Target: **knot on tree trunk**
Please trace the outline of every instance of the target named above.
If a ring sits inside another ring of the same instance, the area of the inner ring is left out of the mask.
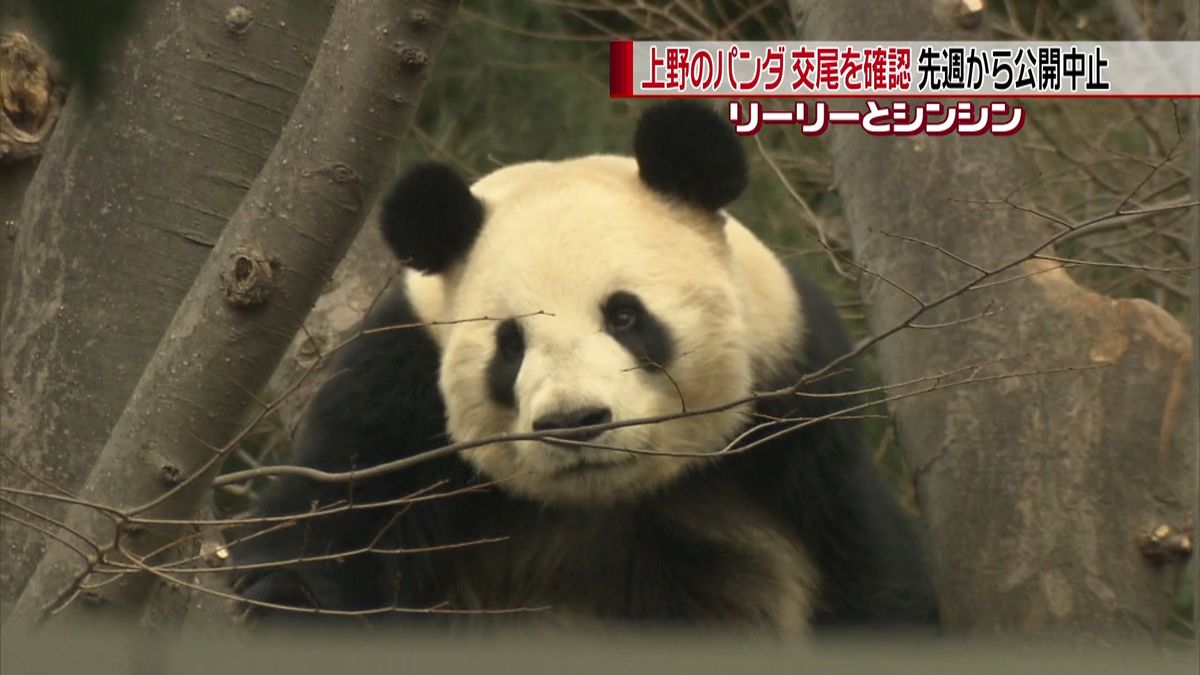
[[[272,263],[256,246],[244,245],[237,248],[231,256],[221,276],[222,289],[229,304],[243,308],[257,306],[264,302],[274,284]]]
[[[228,32],[236,36],[244,35],[251,23],[253,16],[251,11],[243,5],[235,5],[228,10],[224,18],[225,25]]]
[[[23,34],[13,32],[0,35],[0,161],[16,161],[41,154],[41,145],[48,137],[59,115],[64,93],[52,74],[54,69],[45,52]]]
[[[425,68],[429,62],[429,54],[424,50],[419,47],[407,46],[409,47],[402,47],[400,53],[402,65],[406,68],[413,71],[418,71]]]

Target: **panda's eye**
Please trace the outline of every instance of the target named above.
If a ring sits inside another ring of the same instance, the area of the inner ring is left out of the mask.
[[[524,338],[518,322],[508,320],[499,324],[496,331],[496,337],[497,353],[506,360],[514,361],[522,359],[525,348]]]
[[[667,326],[648,310],[637,295],[627,291],[617,291],[608,296],[602,307],[604,326],[610,337],[627,350],[641,367],[647,370],[662,369],[670,364],[674,352],[671,334]]]
[[[616,332],[627,331],[635,326],[637,319],[637,313],[633,308],[627,307],[617,309],[606,318],[608,330]]]
[[[604,308],[605,326],[607,331],[611,333],[619,333],[629,331],[636,327],[644,311],[643,307],[636,297],[624,292],[614,294],[606,303]]]

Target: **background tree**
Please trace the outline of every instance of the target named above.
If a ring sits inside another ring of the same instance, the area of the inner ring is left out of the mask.
[[[1188,333],[1165,310],[1147,301],[1109,298],[1078,286],[1067,273],[1052,243],[1105,227],[1122,226],[1194,203],[1183,186],[1166,199],[1134,184],[1107,216],[1076,220],[1032,204],[1022,186],[1029,181],[1013,138],[956,136],[876,139],[855,130],[834,129],[829,135],[838,189],[842,197],[857,264],[870,271],[860,282],[872,334],[894,333],[878,343],[882,381],[894,385],[981,364],[973,375],[1043,370],[1046,374],[952,388],[890,405],[899,440],[914,471],[916,493],[930,541],[935,576],[946,621],[953,627],[1033,633],[1048,629],[1121,636],[1150,636],[1161,631],[1186,557],[1161,565],[1148,561],[1138,546],[1160,526],[1189,532],[1196,497],[1195,474],[1194,370]],[[937,18],[929,2],[870,3],[845,0],[838,3],[795,3],[804,37],[816,40],[965,40],[978,37]],[[1177,135],[1156,164],[1144,167],[1146,180],[1183,156],[1195,158],[1195,148]],[[917,323],[928,330],[896,330]]]
[[[398,142],[412,114],[429,66],[447,26],[454,3],[393,3],[385,7],[348,0],[337,4],[297,106],[256,181],[221,234],[162,338],[130,401],[90,471],[89,479],[74,494],[121,512],[74,508],[61,521],[39,514],[43,522],[61,526],[59,546],[52,546],[23,590],[13,621],[42,621],[60,609],[80,606],[72,602],[82,591],[97,604],[136,610],[145,602],[148,574],[127,574],[108,584],[96,578],[105,566],[136,565],[179,535],[176,527],[129,527],[124,512],[177,520],[195,517],[207,488],[203,467],[218,467],[212,452],[231,440],[248,402],[262,385],[364,217],[375,193],[393,170],[388,148]],[[41,228],[32,228],[19,244],[16,269],[35,268],[29,257],[57,257],[59,240],[34,241]],[[239,36],[258,26],[250,8],[239,6],[206,19]],[[191,190],[157,181],[144,181],[144,188],[168,202]],[[25,453],[15,449],[9,460],[39,481],[54,475],[26,466]],[[38,201],[26,197],[23,225],[38,205],[58,215],[58,200]],[[30,305],[27,294],[13,308],[53,312],[55,302]],[[12,315],[4,325],[28,332],[38,322]],[[125,315],[112,306],[98,308],[108,322]],[[70,535],[93,549],[80,559]],[[156,123],[171,125],[179,116],[158,115]],[[153,6],[177,19],[179,7]],[[12,429],[28,430],[27,420],[14,419]],[[77,328],[86,335],[99,327],[83,322]],[[45,176],[52,156],[47,154],[38,177]],[[160,140],[170,143],[181,133],[178,128]],[[78,162],[79,146],[63,150]],[[188,35],[174,24],[168,35]],[[88,285],[96,276],[88,273],[78,285]],[[230,106],[217,106],[220,115],[229,114]],[[149,62],[134,71],[154,71]],[[213,144],[213,138],[202,135],[198,142]],[[150,175],[156,162],[139,169]],[[38,402],[54,399],[39,391]],[[189,45],[179,51],[191,57]]]
[[[23,163],[6,163],[2,170],[12,185],[20,175],[33,178],[21,198],[6,203],[5,209],[20,205],[24,211],[8,225],[15,247],[3,308],[0,363],[4,384],[0,430],[5,485],[32,489],[44,479],[73,494],[80,489],[164,330],[227,221],[266,160],[303,87],[328,17],[328,3],[245,3],[246,24],[223,2],[155,2],[139,4],[128,35],[114,38],[103,64],[96,100],[73,96],[57,125],[36,178]],[[7,519],[0,521],[3,534],[0,616],[6,616],[43,550],[43,535]],[[7,6],[5,26],[44,35],[23,2]],[[55,504],[42,504],[53,518],[62,514]]]

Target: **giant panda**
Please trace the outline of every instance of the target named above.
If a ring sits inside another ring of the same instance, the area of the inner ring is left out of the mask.
[[[795,265],[786,265],[724,209],[747,185],[747,160],[729,124],[698,102],[673,102],[646,110],[635,131],[634,158],[604,155],[517,164],[499,169],[470,186],[446,164],[421,163],[400,178],[380,209],[384,237],[406,268],[401,282],[368,313],[362,333],[340,352],[333,375],[313,399],[293,448],[298,463],[328,471],[361,469],[456,443],[462,450],[368,479],[331,484],[284,476],[262,491],[252,515],[274,517],[234,538],[235,587],[253,616],[438,616],[446,620],[685,624],[803,635],[812,628],[920,625],[936,622],[935,602],[914,531],[861,442],[859,422],[836,413],[859,403],[860,384],[850,364],[839,364],[821,378],[802,380],[852,349],[831,301]],[[754,399],[754,394],[790,389],[786,395]]]

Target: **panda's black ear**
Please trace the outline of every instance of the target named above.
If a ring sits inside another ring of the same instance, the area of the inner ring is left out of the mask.
[[[413,166],[398,180],[383,203],[380,219],[384,237],[398,258],[415,269],[429,273],[440,273],[465,256],[478,234],[484,220],[484,207],[456,171],[441,163],[427,162]]]
[[[642,181],[652,189],[711,210],[717,210],[734,200],[747,185],[746,160],[740,142],[731,125],[705,104],[695,101],[677,100],[648,109],[641,117],[634,137],[634,149]]]

